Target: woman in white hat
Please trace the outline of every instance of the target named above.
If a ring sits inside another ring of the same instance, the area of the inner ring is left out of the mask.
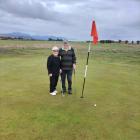
[[[48,57],[47,64],[48,74],[50,78],[50,94],[54,96],[57,94],[56,87],[57,85],[60,72],[60,57],[58,56],[59,52],[59,48],[56,46],[55,45],[52,49],[52,54]]]

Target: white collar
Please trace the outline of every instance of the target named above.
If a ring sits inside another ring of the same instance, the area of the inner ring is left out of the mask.
[[[62,47],[62,50],[66,50],[65,51],[71,50],[72,47],[70,45],[68,49],[66,49],[68,50],[64,49],[64,47]]]

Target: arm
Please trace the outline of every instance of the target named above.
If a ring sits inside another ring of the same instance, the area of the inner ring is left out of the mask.
[[[47,62],[47,66],[49,76],[51,73],[51,57],[49,55]]]
[[[60,75],[62,73],[62,69],[61,60],[61,51],[62,49],[60,47],[59,51],[59,55],[58,55],[60,59]]]
[[[73,50],[72,60],[73,66],[74,71],[76,68],[76,56],[74,50],[75,49],[71,49]]]
[[[61,57],[61,49],[60,47],[58,56]]]
[[[72,58],[72,63],[75,64],[76,64],[76,57],[74,49],[72,48],[73,53]]]
[[[62,72],[62,68],[61,63],[61,59],[59,57],[60,61],[60,66],[59,64],[60,68],[60,75]]]

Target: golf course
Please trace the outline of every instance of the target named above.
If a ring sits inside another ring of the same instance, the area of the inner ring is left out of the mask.
[[[81,96],[86,61],[88,48],[88,43],[84,42],[70,42],[70,44],[75,50],[77,58],[77,64],[75,78],[73,74],[73,94],[71,95],[66,94],[63,98],[61,94],[61,87],[60,80],[56,89],[60,92],[55,96],[51,96],[49,93],[49,79],[46,66],[47,58],[51,53],[51,47],[56,46],[61,47],[64,42],[42,41],[20,41],[0,40],[0,140],[140,140],[140,45],[117,43],[92,45],[90,55],[87,75],[84,93],[84,98],[80,98]]]

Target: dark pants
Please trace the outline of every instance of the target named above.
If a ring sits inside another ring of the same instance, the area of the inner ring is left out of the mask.
[[[50,77],[50,93],[54,92],[56,89],[56,88],[58,81],[59,76],[57,75],[52,75],[54,76]]]
[[[66,78],[67,76],[68,86],[68,91],[71,91],[72,89],[72,70],[63,70],[61,75],[62,81],[62,86],[64,93],[66,91],[66,87],[65,82],[66,82]]]

